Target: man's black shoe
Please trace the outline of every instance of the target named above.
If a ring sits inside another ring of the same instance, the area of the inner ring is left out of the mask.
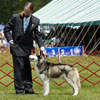
[[[25,91],[25,94],[38,94],[36,93],[32,91],[33,92]]]
[[[24,95],[23,91],[22,93],[20,93],[16,92],[17,95]]]

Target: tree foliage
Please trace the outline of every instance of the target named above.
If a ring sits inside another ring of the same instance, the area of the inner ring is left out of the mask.
[[[0,24],[6,24],[12,15],[12,14],[21,12],[23,9],[26,2],[30,2],[31,1],[34,5],[34,11],[36,11],[51,1],[52,0],[0,0]]]

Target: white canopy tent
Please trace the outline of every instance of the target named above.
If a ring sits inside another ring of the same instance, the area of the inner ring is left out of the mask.
[[[100,39],[99,35],[100,27],[100,0],[52,0],[52,1],[42,8],[33,14],[35,16],[39,18],[40,20],[41,27],[45,27],[44,30],[48,27],[49,27],[48,30],[51,26],[51,30],[54,26],[55,30],[53,32],[52,30],[48,37],[46,37],[47,40],[51,40],[51,37],[56,37],[60,38],[61,47],[64,43],[65,46],[73,46],[77,45],[78,46],[83,45],[85,46],[85,50],[84,51],[88,50],[89,47],[91,53],[92,52],[98,47],[100,50]]]
[[[73,24],[77,25],[81,23],[81,25],[84,25],[87,21],[90,25],[92,21],[93,24],[99,24],[100,16],[100,0],[52,0],[52,1],[42,8],[33,14],[35,16],[39,18],[41,22],[39,23],[42,24],[48,24],[52,25],[57,24],[67,24],[71,25]]]

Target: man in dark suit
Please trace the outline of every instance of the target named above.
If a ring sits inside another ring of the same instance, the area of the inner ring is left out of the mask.
[[[31,66],[30,67],[29,55],[31,54],[31,50],[33,47],[33,40],[36,40],[39,46],[41,51],[45,50],[44,49],[41,36],[40,37],[40,32],[38,31],[39,19],[35,17],[32,15],[33,9],[33,4],[30,2],[28,2],[25,4],[24,11],[19,14],[14,14],[7,24],[5,25],[4,32],[6,38],[10,43],[10,51],[12,55],[13,59],[14,71],[14,82],[16,93],[17,94],[24,94],[24,90],[25,92],[25,94],[35,94],[34,90],[33,92],[32,83]]]

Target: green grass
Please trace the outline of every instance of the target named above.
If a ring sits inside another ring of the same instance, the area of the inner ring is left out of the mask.
[[[43,96],[43,91],[42,86],[38,85],[37,83],[33,82],[33,87],[35,92],[40,93],[37,95],[16,95],[15,92],[14,88],[14,84],[9,85],[11,86],[6,87],[1,84],[0,85],[0,100],[100,100],[100,81],[98,84],[94,85],[93,85],[85,80],[85,81],[81,83],[82,86],[80,90],[78,95],[76,96],[72,96],[72,89],[66,82],[60,86],[56,85],[54,82],[50,82],[50,92],[48,96]],[[92,62],[94,61],[99,64],[100,64],[99,57],[98,57],[94,59],[91,59],[95,57],[94,56],[88,57],[87,58],[83,56],[81,58],[77,57],[74,58],[70,57],[64,57],[60,60],[62,60],[62,63],[73,64],[75,64],[74,66],[80,71],[84,68],[77,64],[76,65],[75,62],[79,62],[82,65],[86,67],[87,66]],[[1,54],[0,57],[0,66],[5,63],[5,61],[9,62],[12,66],[11,54],[10,56],[8,52],[7,54]],[[90,66],[87,68],[94,72],[99,69],[100,69],[100,66],[99,66],[94,63]],[[1,71],[1,69],[7,73],[12,70],[14,69],[7,65],[0,67],[0,69]],[[7,84],[13,80],[8,76],[4,77],[6,78],[0,79],[0,82]],[[94,75],[88,79],[94,83],[95,83],[100,80],[100,77],[98,77],[95,75]],[[85,78],[92,73],[84,69],[84,71],[80,72],[80,75],[84,76]],[[37,75],[33,69],[32,72],[32,76],[34,79]],[[0,71],[0,78],[4,76],[6,74],[4,74]],[[60,79],[55,82],[61,83],[64,80]],[[58,63],[57,62],[54,57],[52,60],[54,63]],[[100,76],[100,72],[99,70],[96,74]],[[40,79],[37,79],[35,80],[41,83]],[[13,73],[8,74],[13,77]],[[32,61],[32,63],[31,62],[33,68],[34,65]],[[80,77],[81,81],[84,79]],[[1,58],[5,56],[5,58],[3,59]],[[69,58],[70,60],[70,61],[68,60]],[[77,59],[79,60],[74,60]]]
[[[5,87],[1,85],[0,86],[0,100],[100,100],[99,97],[100,99],[100,85],[93,86],[88,84],[89,83],[82,83],[82,87],[80,91],[79,90],[79,95],[77,96],[73,96],[71,95],[72,89],[65,83],[62,85],[60,87],[51,82],[50,83],[50,94],[47,96],[43,96],[42,93],[43,92],[42,87],[38,85],[35,83],[33,83],[34,90],[40,94],[36,95],[16,95],[14,91],[13,85],[9,86],[10,87]]]

